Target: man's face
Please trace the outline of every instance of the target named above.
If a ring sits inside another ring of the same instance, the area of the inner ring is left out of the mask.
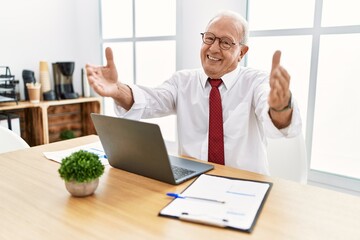
[[[242,40],[242,28],[236,25],[232,19],[228,17],[222,17],[214,20],[210,23],[206,31],[213,33],[217,37],[221,38],[225,37],[229,38],[233,42],[237,44],[232,46],[230,49],[226,50],[221,49],[219,45],[219,39],[216,39],[214,43],[210,45],[203,43],[200,51],[202,65],[205,72],[210,78],[215,79],[220,79],[223,75],[232,71],[236,68],[241,59],[245,54],[247,50],[247,46],[239,45]]]

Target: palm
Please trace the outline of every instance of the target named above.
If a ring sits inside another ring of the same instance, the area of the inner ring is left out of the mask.
[[[106,53],[107,65],[105,66],[93,66],[87,65],[87,72],[89,80],[90,83],[96,92],[102,96],[110,97],[114,96],[115,93],[116,95],[116,89],[117,89],[116,85],[118,81],[118,76],[115,64],[114,63],[112,50],[110,48],[106,48],[105,55]]]

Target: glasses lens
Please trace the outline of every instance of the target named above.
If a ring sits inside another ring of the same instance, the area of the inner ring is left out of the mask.
[[[216,38],[214,34],[206,32],[203,34],[203,42],[207,44],[213,44]]]
[[[229,49],[231,47],[232,43],[232,42],[229,38],[223,37],[225,38],[221,38],[220,41],[220,47],[224,49]]]

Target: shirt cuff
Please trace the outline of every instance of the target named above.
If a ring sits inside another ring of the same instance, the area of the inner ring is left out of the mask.
[[[134,97],[134,102],[132,106],[129,110],[124,109],[115,102],[114,107],[115,112],[118,116],[123,117],[129,119],[139,120],[142,116],[145,109],[146,103],[146,101],[145,96],[143,92],[138,86],[134,85],[129,85],[132,91],[133,99]]]
[[[266,113],[264,113],[264,121],[266,134],[268,137],[275,138],[279,138],[284,137],[289,138],[294,137],[301,133],[302,127],[302,123],[299,109],[296,101],[293,101],[292,106],[293,111],[292,113],[292,117],[290,125],[284,128],[280,129],[277,128],[273,123],[268,112],[269,112],[269,107],[266,108]]]

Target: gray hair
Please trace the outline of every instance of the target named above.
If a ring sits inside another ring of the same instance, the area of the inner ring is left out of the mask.
[[[237,22],[242,28],[243,30],[243,34],[241,43],[246,45],[248,41],[249,37],[249,29],[247,20],[244,18],[238,13],[233,11],[228,10],[225,10],[221,11],[216,15],[209,21],[207,26],[209,26],[214,19],[222,17],[227,17],[231,18]]]

